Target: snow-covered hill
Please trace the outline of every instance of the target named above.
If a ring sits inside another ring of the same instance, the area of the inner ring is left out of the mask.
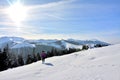
[[[22,44],[20,43],[27,43],[23,46],[27,46],[25,45],[28,44],[43,45],[41,46],[45,45],[43,46],[49,46],[50,48],[50,46],[58,49],[62,49],[77,48],[81,48],[82,45],[89,45],[87,46],[91,47],[97,44],[105,45],[109,45],[110,44],[97,40],[76,40],[72,39],[64,40],[55,40],[57,39],[53,40],[46,40],[42,39],[38,40],[27,40],[23,38],[17,37],[1,37],[0,40],[0,49],[4,50],[2,49],[6,47],[7,47],[7,46],[11,48],[14,47],[16,47],[17,49],[16,45],[19,47],[24,45]],[[32,45],[29,46],[27,45],[29,47]]]
[[[7,48],[7,46],[11,48],[12,47],[19,43],[26,41],[25,40],[25,39],[18,37],[0,37],[0,49],[3,50],[6,46]]]
[[[37,63],[32,63],[32,64],[21,67],[15,68],[16,69],[11,69],[1,72],[0,73],[0,80],[120,80],[120,44],[116,45],[112,45],[107,47],[91,49],[86,51],[83,51],[67,55],[58,57],[54,57],[46,59],[46,63],[45,64],[41,64],[41,61],[35,62]]]

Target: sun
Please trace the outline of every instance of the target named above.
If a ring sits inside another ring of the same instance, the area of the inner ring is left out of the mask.
[[[17,24],[19,24],[26,19],[27,15],[27,8],[20,3],[21,2],[17,2],[15,3],[10,5],[10,6],[7,10],[7,14],[9,15],[10,19],[11,19]]]

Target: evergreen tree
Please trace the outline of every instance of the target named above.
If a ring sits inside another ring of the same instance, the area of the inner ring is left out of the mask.
[[[32,63],[32,59],[31,55],[28,55],[27,59],[26,64],[28,64]]]
[[[104,45],[98,44],[96,44],[95,47],[102,47]]]
[[[7,65],[7,61],[6,63],[7,57],[6,49],[5,48],[3,52],[0,51],[0,71],[4,70],[8,68]]]
[[[62,55],[69,54],[69,50],[65,49],[66,50],[62,50]]]
[[[35,53],[33,53],[32,58],[32,62],[36,62],[37,61],[37,57],[36,57]]]
[[[21,55],[19,55],[18,58],[18,62],[20,66],[24,65],[24,63],[23,59]]]
[[[37,55],[37,60],[41,60],[40,54],[38,52]]]
[[[87,50],[89,47],[87,45],[83,45],[82,50]]]
[[[53,56],[57,56],[57,50],[54,48],[53,47],[50,54],[51,58]]]

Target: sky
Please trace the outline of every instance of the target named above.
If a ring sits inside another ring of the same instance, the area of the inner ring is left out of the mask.
[[[0,0],[0,37],[5,36],[14,36],[21,37],[29,39],[66,39],[70,38],[84,40],[92,39],[96,39],[115,44],[120,43],[120,0]],[[16,5],[14,4],[19,3]]]

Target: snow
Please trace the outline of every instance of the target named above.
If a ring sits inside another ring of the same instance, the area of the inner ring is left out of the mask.
[[[2,38],[0,38],[0,48],[3,52],[3,49],[7,46],[12,45],[12,40],[10,38],[4,37]]]
[[[25,42],[21,42],[23,43],[19,43],[12,47],[12,49],[15,48],[23,48],[21,47],[25,48],[23,47],[29,47],[34,48],[35,46],[36,45]]]
[[[71,43],[65,42],[64,40],[62,41],[61,41],[63,46],[67,49],[71,48],[82,49],[82,45],[76,45]]]
[[[21,42],[25,41],[25,39],[18,37],[1,37],[0,39],[0,43],[9,42],[9,41],[18,42],[18,43]]]
[[[84,51],[77,52],[72,54],[61,56],[60,56],[49,58],[46,59],[46,63],[44,64],[41,63],[41,61],[20,67],[6,70],[7,71],[0,72],[0,80],[120,80],[120,44],[116,44],[118,45],[113,45],[106,47],[91,49]]]
[[[11,47],[18,43],[20,43],[26,40],[22,39],[24,38],[14,37],[1,37],[0,40],[0,49],[3,51],[4,48],[8,46],[9,47]]]
[[[75,43],[80,45],[81,43],[81,45],[88,44],[86,45],[96,44],[109,45],[111,44],[104,42],[103,42],[96,39],[86,40],[80,40],[68,39],[67,41]]]
[[[81,49],[82,47],[82,45],[77,45],[70,43],[69,43],[64,40],[37,40],[39,41],[34,41],[33,42],[37,44],[38,45],[42,45],[49,46],[59,49],[66,49],[73,48],[77,48]],[[32,42],[32,41],[30,41],[29,42],[33,43]]]
[[[87,45],[91,48],[93,48],[95,44],[103,44],[110,45],[107,43],[96,40],[91,41],[93,40],[78,40],[70,39],[66,40],[62,39],[63,40],[52,39],[46,40],[42,39],[38,40],[25,40],[24,38],[16,37],[1,37],[0,40],[0,48],[3,52],[3,49],[7,47],[8,45],[8,47],[13,49],[14,48],[19,48],[27,46],[30,47],[34,47],[34,45],[43,45],[51,47],[58,49],[63,49],[76,48],[80,48],[81,50],[82,46],[83,45]],[[26,44],[23,44],[24,43]]]
[[[60,40],[58,41],[57,41],[53,43],[49,44],[49,45],[59,49],[67,49],[71,48],[82,49],[82,45],[77,45],[67,42],[64,40]]]

